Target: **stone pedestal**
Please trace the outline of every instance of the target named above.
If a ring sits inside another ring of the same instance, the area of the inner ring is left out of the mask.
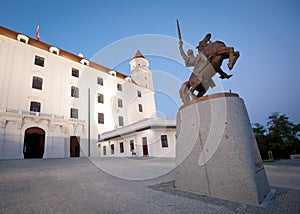
[[[175,183],[176,187],[185,190],[228,200],[251,204],[261,204],[269,193],[271,194],[268,182],[262,161],[244,102],[237,94],[229,93],[220,93],[199,98],[187,105],[181,107],[177,115],[177,134],[176,157],[177,170],[176,174]]]

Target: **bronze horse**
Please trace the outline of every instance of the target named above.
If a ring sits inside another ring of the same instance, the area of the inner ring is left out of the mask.
[[[196,47],[198,50],[198,52],[202,52],[209,60],[212,65],[218,74],[220,70],[223,72],[220,67],[221,66],[224,59],[229,59],[229,63],[227,65],[230,70],[231,70],[236,62],[240,55],[238,51],[234,51],[234,47],[227,47],[224,43],[220,41],[210,42],[211,34],[207,34],[203,40],[198,43],[200,44]]]
[[[209,87],[214,88],[215,84],[212,78],[216,73],[220,74],[222,79],[227,78],[227,79],[232,76],[225,73],[221,68],[222,63],[224,59],[230,59],[227,65],[230,71],[232,69],[240,55],[238,51],[234,51],[234,47],[227,47],[224,43],[220,41],[210,42],[211,34],[207,34],[203,40],[198,43],[200,44],[196,47],[198,50],[198,56],[195,58],[194,69],[188,81],[184,83],[180,90],[180,95],[184,103],[188,102],[191,96],[192,99],[203,96],[205,94]],[[203,57],[207,59],[201,61],[196,59],[197,58]],[[185,60],[188,58],[185,54],[184,58]],[[199,64],[208,63],[204,66]],[[182,45],[180,49],[182,56]]]

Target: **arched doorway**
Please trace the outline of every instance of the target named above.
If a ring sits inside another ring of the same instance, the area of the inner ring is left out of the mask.
[[[44,151],[45,137],[45,131],[42,129],[37,127],[34,127],[26,129],[25,133],[23,150],[24,158],[24,159],[35,158],[43,158]]]

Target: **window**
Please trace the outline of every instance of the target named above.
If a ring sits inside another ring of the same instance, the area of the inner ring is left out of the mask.
[[[118,91],[122,91],[122,85],[118,83],[117,85],[117,89]]]
[[[98,113],[98,123],[100,124],[104,124],[104,114],[102,113]]]
[[[105,157],[106,153],[106,146],[103,146],[103,154]]]
[[[103,105],[104,101],[104,95],[100,93],[98,93],[98,103],[102,103]]]
[[[59,49],[55,47],[51,47],[50,46],[49,51],[54,54],[59,55]]]
[[[42,57],[35,55],[35,60],[34,64],[39,66],[44,67],[44,60],[46,60]]]
[[[116,72],[114,71],[109,71],[108,73],[113,76],[116,76]]]
[[[79,70],[74,68],[72,68],[72,75],[73,77],[77,77],[78,79],[79,75]]]
[[[162,147],[168,147],[168,144],[167,135],[161,135],[161,143]]]
[[[89,61],[85,59],[81,59],[80,63],[84,65],[89,65]]]
[[[118,107],[122,108],[123,106],[123,100],[122,99],[118,99]]]
[[[133,151],[134,149],[134,140],[130,140],[130,151]]]
[[[72,108],[71,109],[70,116],[71,118],[75,118],[78,119],[78,109]]]
[[[18,34],[17,39],[19,41],[23,43],[24,43],[28,44],[29,38],[27,36],[20,34]]]
[[[140,97],[141,97],[141,91],[138,90],[137,92],[137,96]]]
[[[71,89],[71,97],[79,98],[79,88],[78,87],[72,86]]]
[[[41,103],[33,101],[31,101],[30,106],[30,111],[35,112],[40,112],[41,108]]]
[[[103,85],[103,78],[99,77],[97,77],[97,84],[99,85]]]
[[[120,153],[124,153],[124,146],[123,142],[120,142]]]
[[[140,104],[138,105],[139,111],[139,112],[143,112],[143,108],[142,104]]]
[[[123,116],[122,118],[122,116],[119,116],[119,126],[124,126]]]
[[[114,154],[114,144],[112,144],[111,147],[111,154]]]
[[[42,87],[43,79],[35,76],[33,78],[32,84],[32,88],[42,90]]]

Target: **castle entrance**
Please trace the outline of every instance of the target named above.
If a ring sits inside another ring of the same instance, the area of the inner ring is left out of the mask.
[[[37,158],[43,158],[45,141],[45,131],[42,129],[37,127],[34,127],[26,129],[24,139],[24,144],[23,149],[24,159]]]

